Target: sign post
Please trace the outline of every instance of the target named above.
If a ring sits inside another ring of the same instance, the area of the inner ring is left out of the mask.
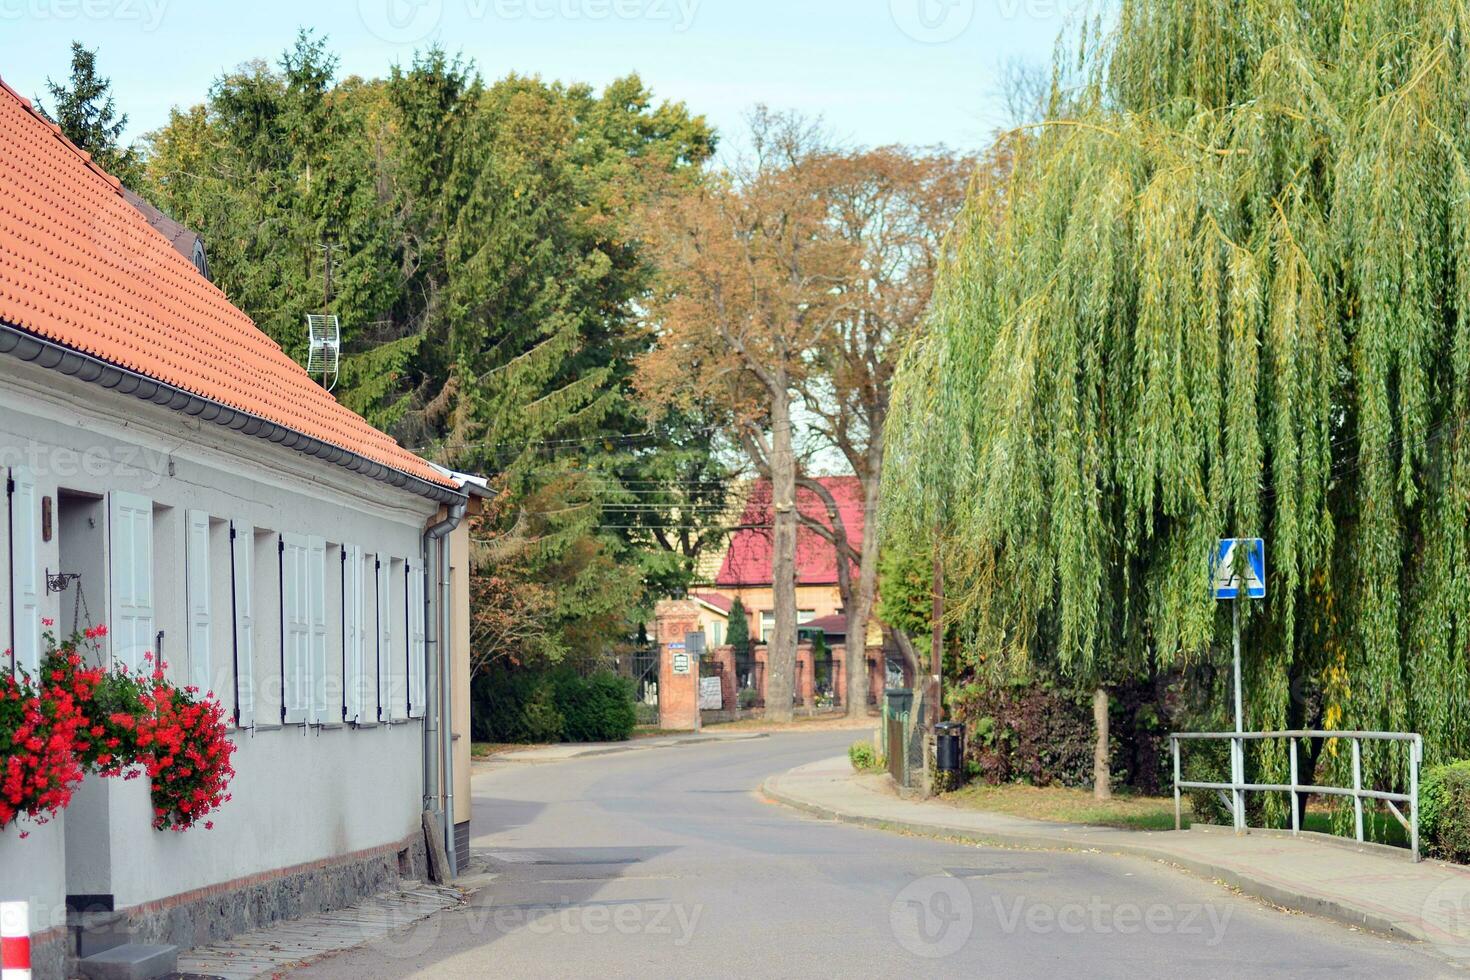
[[[1216,600],[1232,600],[1233,638],[1233,681],[1235,728],[1238,737],[1244,733],[1240,603],[1240,599],[1264,599],[1266,594],[1264,541],[1259,538],[1221,539],[1211,566],[1212,587]],[[1236,787],[1232,792],[1232,810],[1235,830],[1240,833],[1245,831],[1244,793],[1239,787],[1244,781],[1244,739],[1237,737],[1231,741],[1232,782]]]

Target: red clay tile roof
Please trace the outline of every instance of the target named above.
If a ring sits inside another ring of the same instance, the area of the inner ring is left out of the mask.
[[[400,472],[440,486],[454,486],[451,480],[340,404],[241,312],[123,198],[119,181],[104,172],[31,107],[29,102],[0,81],[0,320],[45,339],[317,439]]]
[[[771,483],[763,480],[753,484],[741,522],[742,528],[733,535],[723,564],[715,581],[717,587],[767,586],[772,584]],[[828,585],[837,583],[837,566],[834,546],[810,528],[800,525],[797,531],[797,585]],[[835,498],[851,547],[860,550],[864,529],[864,511],[861,485],[855,477],[825,477],[818,480]],[[797,510],[829,527],[825,504],[813,490],[799,487],[797,494]]]
[[[690,594],[692,598],[720,611],[728,614],[733,606],[733,600],[729,597],[717,593],[698,592]]]

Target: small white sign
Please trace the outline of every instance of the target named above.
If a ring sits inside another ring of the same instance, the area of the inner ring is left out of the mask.
[[[722,685],[720,676],[714,677],[702,677],[700,683],[699,706],[700,710],[720,710],[723,706]]]
[[[675,674],[686,675],[690,673],[690,658],[687,653],[679,652],[675,652],[672,657],[672,669]]]

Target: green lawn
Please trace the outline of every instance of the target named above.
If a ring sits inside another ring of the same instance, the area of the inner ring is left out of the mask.
[[[945,801],[964,808],[994,812],[1034,819],[1141,830],[1161,830],[1174,828],[1174,807],[1172,797],[1152,797],[1118,794],[1108,801],[1095,800],[1090,790],[1055,787],[1040,788],[1022,784],[996,786],[974,783],[941,797]],[[1184,805],[1184,827],[1189,826],[1191,815],[1187,799]]]
[[[1034,819],[1141,830],[1171,830],[1174,826],[1174,806],[1172,797],[1150,797],[1119,793],[1108,801],[1095,801],[1090,790],[1059,787],[1040,788],[1022,784],[995,786],[973,783],[943,796],[942,800],[963,808],[994,812]],[[1365,811],[1365,837],[1368,841],[1408,848],[1408,835],[1390,813]],[[1310,804],[1302,830],[1342,837],[1352,837],[1350,822],[1344,835],[1335,828],[1331,809]],[[1193,819],[1188,797],[1183,800],[1182,825],[1188,829]],[[1290,828],[1288,822],[1277,830]]]

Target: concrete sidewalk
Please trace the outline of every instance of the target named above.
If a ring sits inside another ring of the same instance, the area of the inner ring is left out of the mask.
[[[1404,851],[1307,834],[1299,838],[1264,830],[1237,837],[1229,828],[1198,828],[1184,832],[1131,831],[1043,821],[963,809],[940,801],[917,802],[899,799],[885,776],[855,775],[845,755],[803,766],[766,780],[762,791],[771,799],[821,817],[888,830],[1012,847],[1074,850],[1135,856],[1160,861],[1215,880],[1283,908],[1325,916],[1347,924],[1431,945],[1435,953],[1463,967],[1470,967],[1470,868],[1427,860],[1415,865]]]
[[[220,942],[179,953],[177,970],[180,976],[239,980],[278,976],[306,963],[392,935],[433,914],[463,905],[464,893],[460,888],[404,881],[396,892],[385,892],[340,910],[285,921]]]
[[[595,756],[722,741],[742,741],[767,737],[767,732],[743,732],[733,733],[691,732],[676,735],[636,738],[621,742],[595,743],[569,743],[510,750],[472,760],[472,765],[485,765],[500,762],[527,763],[543,763]]]

